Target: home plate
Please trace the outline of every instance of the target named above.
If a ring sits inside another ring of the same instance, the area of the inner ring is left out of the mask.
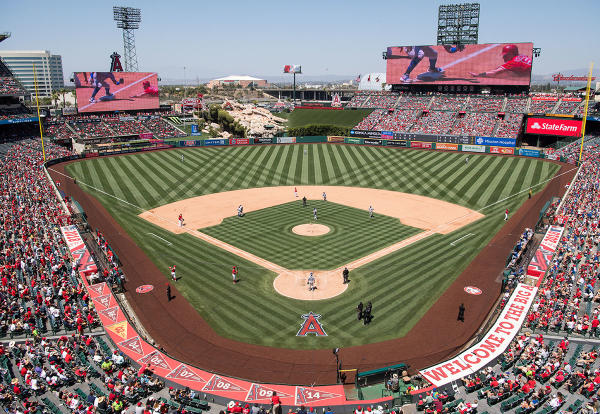
[[[417,75],[417,79],[423,81],[434,81],[438,80],[443,77],[444,77],[444,73],[442,72],[430,72],[428,71]]]

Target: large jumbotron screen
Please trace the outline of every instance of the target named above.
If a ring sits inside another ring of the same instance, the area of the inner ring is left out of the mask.
[[[75,72],[76,94],[79,112],[118,111],[150,109],[159,109],[158,81],[156,73],[134,72]]]
[[[529,85],[531,74],[533,43],[495,43],[458,46],[454,45],[436,46],[403,46],[387,48],[387,84],[396,84],[487,85]]]

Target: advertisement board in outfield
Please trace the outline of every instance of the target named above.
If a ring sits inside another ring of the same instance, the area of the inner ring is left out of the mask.
[[[486,149],[485,146],[477,145],[462,145],[462,151],[467,152],[475,152],[484,153]]]
[[[206,139],[208,140],[204,140],[204,145],[207,146],[213,146],[226,145],[228,144],[228,140],[226,139]]]
[[[358,138],[346,138],[345,141],[345,143],[350,144],[362,144],[363,140]]]
[[[432,148],[432,142],[425,142],[417,141],[413,141],[410,143],[410,147],[413,148],[419,148],[428,149]]]
[[[578,120],[542,118],[532,117],[533,118],[528,118],[526,126],[526,132],[532,134],[539,134],[563,136],[571,136],[575,137],[581,135],[582,121]]]
[[[373,138],[381,138],[382,136],[382,132],[380,131],[368,130],[351,130],[349,134],[356,137]]]
[[[386,76],[387,84],[436,85],[519,85],[526,86],[530,85],[533,43],[496,43],[494,44],[470,44],[461,46],[449,45],[399,46],[386,48]],[[433,72],[428,71],[431,66],[441,70]]]
[[[412,141],[433,142],[451,143],[460,144],[470,144],[474,143],[475,137],[471,136],[457,135],[432,135],[428,134],[406,133],[394,132],[394,139],[399,139]]]
[[[231,138],[229,142],[230,145],[247,145],[250,143],[250,139],[248,138]]]
[[[272,144],[273,142],[273,138],[254,138],[253,141],[254,144]]]
[[[539,150],[525,149],[519,149],[519,153],[518,155],[530,157],[540,157],[540,152]]]
[[[363,139],[363,144],[366,145],[382,145],[382,140],[368,139]]]
[[[328,142],[337,143],[343,143],[345,139],[344,137],[338,136],[329,136],[328,138]]]
[[[381,131],[381,138],[384,139],[393,139],[394,133],[391,131]]]
[[[296,142],[296,138],[294,137],[278,137],[277,139],[277,143],[280,144],[292,144]]]
[[[514,138],[487,137],[476,137],[475,142],[476,144],[481,145],[493,146],[516,147],[516,139]]]
[[[408,147],[409,146],[407,141],[401,140],[387,140],[386,143],[387,146]]]
[[[442,150],[457,151],[458,149],[458,144],[439,143],[436,143],[436,149]]]
[[[513,155],[515,150],[513,149],[515,148],[505,147],[501,147],[494,146],[490,147],[490,153],[497,154]]]

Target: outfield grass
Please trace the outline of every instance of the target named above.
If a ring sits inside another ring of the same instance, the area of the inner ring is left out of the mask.
[[[369,147],[321,144],[182,149],[85,160],[68,166],[67,171],[77,178],[78,184],[98,198],[115,218],[164,273],[166,281],[169,277],[169,265],[176,263],[179,277],[178,289],[220,334],[237,340],[270,346],[296,348],[317,348],[344,347],[395,338],[406,334],[504,224],[503,210],[516,211],[527,198],[527,191],[515,197],[510,196],[550,178],[558,169],[557,165],[535,159],[497,157],[481,154],[471,154],[469,164],[464,163],[465,154]],[[344,293],[334,299],[319,301],[300,301],[274,294],[272,284],[275,274],[187,234],[175,235],[137,217],[142,211],[181,199],[217,192],[253,187],[320,184],[377,188],[418,194],[440,199],[481,211],[486,217],[447,235],[434,235],[351,272],[352,282]],[[295,337],[302,321],[300,315],[309,311],[320,313],[328,338]],[[373,301],[374,323],[367,327],[356,322],[354,309],[358,301]],[[239,264],[245,282],[232,286],[230,270],[233,264]],[[473,234],[455,247],[449,243],[469,233]],[[174,244],[168,246],[149,231]],[[185,153],[185,164],[180,161],[181,152]],[[88,185],[104,191],[113,197],[93,189]]]
[[[331,125],[352,128],[373,111],[372,109],[348,110],[336,110],[314,109],[296,109],[289,114],[287,126],[290,127],[299,127],[309,125],[318,125],[316,124]]]
[[[248,213],[243,218],[233,217],[226,219],[219,225],[200,230],[205,233],[288,269],[309,269],[328,270],[336,268],[414,235],[422,230],[404,225],[396,218],[379,214],[371,220],[366,211],[342,205],[329,201],[309,200],[306,207],[302,207],[302,200],[292,202]],[[291,230],[294,226],[313,222],[312,208],[318,208],[318,223],[329,227],[331,232],[317,237],[308,237],[295,234]]]

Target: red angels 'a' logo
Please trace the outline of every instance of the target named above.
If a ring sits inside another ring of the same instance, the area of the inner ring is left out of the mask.
[[[314,334],[317,336],[327,336],[323,328],[322,324],[317,320],[322,316],[319,314],[315,314],[310,312],[301,316],[304,318],[304,322],[302,323],[301,327],[296,336],[306,336],[309,334]]]

